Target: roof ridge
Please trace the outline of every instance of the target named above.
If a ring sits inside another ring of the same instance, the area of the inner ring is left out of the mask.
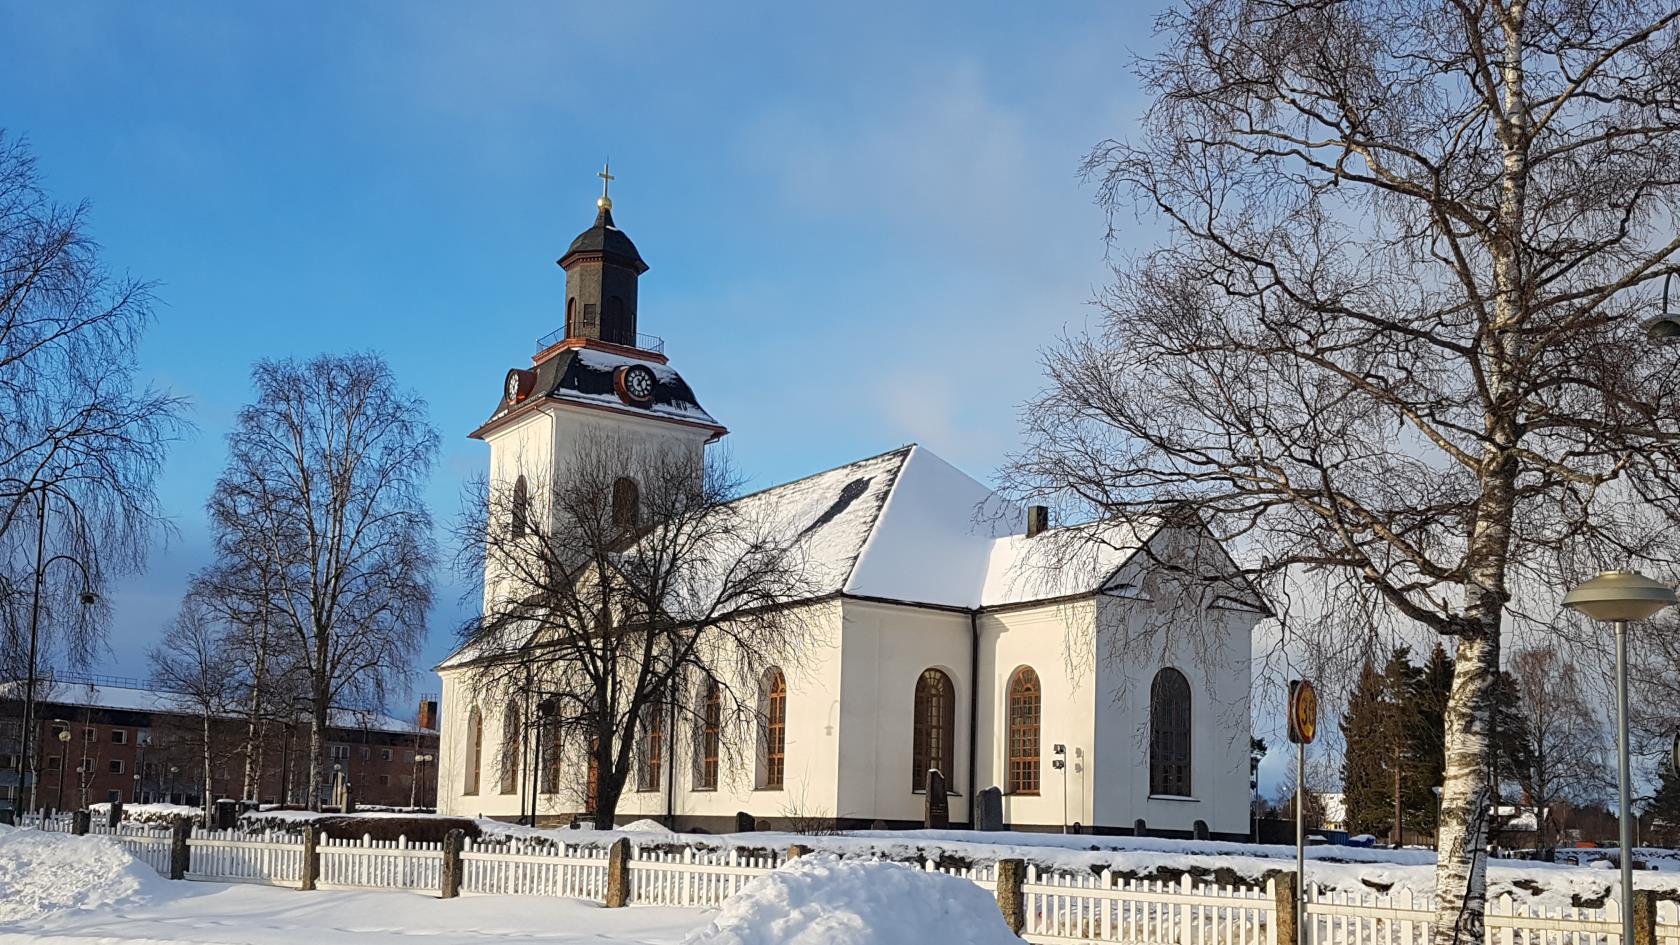
[[[903,452],[907,454],[919,445],[915,443],[910,443],[899,447],[812,473],[799,478],[767,486],[732,499],[726,504],[730,505],[771,492],[775,490],[799,484],[847,468],[887,457],[895,453]]]

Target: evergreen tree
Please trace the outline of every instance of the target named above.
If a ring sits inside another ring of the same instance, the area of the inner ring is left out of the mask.
[[[1407,822],[1422,830],[1435,830],[1437,818],[1437,803],[1434,788],[1443,785],[1445,765],[1444,735],[1447,704],[1455,664],[1438,642],[1419,673],[1411,680],[1409,702],[1413,709],[1412,724],[1408,734],[1411,783],[1415,789],[1408,793],[1405,805]]]
[[[1383,744],[1388,724],[1389,707],[1386,678],[1368,661],[1361,670],[1359,680],[1340,723],[1344,746],[1342,781],[1347,829],[1354,834],[1384,832],[1392,820],[1389,790],[1388,754]]]
[[[1664,763],[1661,767],[1659,788],[1652,800],[1649,810],[1651,818],[1651,832],[1668,844],[1673,845],[1680,837],[1680,776],[1671,765]]]

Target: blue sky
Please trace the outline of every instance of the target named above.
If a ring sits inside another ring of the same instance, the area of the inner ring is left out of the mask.
[[[459,485],[485,464],[486,449],[465,435],[489,414],[507,368],[529,363],[534,339],[560,326],[563,276],[553,261],[592,219],[601,160],[612,159],[616,216],[653,268],[641,281],[641,330],[659,335],[706,408],[731,428],[729,451],[756,486],[782,481],[916,440],[984,480],[1018,441],[1017,406],[1041,384],[1036,350],[1066,330],[1081,330],[1108,272],[1107,256],[1160,238],[1146,223],[1105,245],[1106,220],[1077,172],[1081,156],[1103,137],[1131,134],[1141,101],[1126,62],[1148,40],[1153,5],[1060,3],[1036,8],[971,2],[947,7],[778,4],[755,8],[707,4],[107,4],[0,1],[0,127],[29,139],[55,196],[92,203],[91,227],[112,266],[158,282],[159,319],[139,354],[141,374],[189,399],[199,434],[173,451],[161,491],[180,535],[155,555],[150,573],[117,589],[107,672],[145,676],[145,651],[207,553],[202,505],[223,462],[225,431],[248,393],[254,358],[375,349],[427,403],[445,444],[430,498],[441,527],[456,512]],[[443,580],[422,663],[443,655],[461,614],[457,588]]]

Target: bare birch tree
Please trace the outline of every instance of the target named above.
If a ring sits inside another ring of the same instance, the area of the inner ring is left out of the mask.
[[[1596,716],[1584,695],[1585,688],[1573,662],[1554,648],[1536,647],[1518,651],[1510,658],[1511,674],[1516,683],[1518,708],[1525,722],[1526,749],[1515,777],[1537,814],[1541,857],[1549,861],[1557,839],[1551,811],[1563,801],[1584,802],[1602,797],[1609,784],[1605,733],[1607,724]]]
[[[262,560],[269,567],[266,615],[288,637],[306,675],[311,716],[308,787],[310,807],[320,807],[326,732],[334,705],[383,703],[387,684],[406,675],[424,637],[434,551],[431,517],[420,494],[435,462],[438,438],[428,424],[423,400],[398,387],[385,361],[371,354],[259,362],[253,371],[257,400],[241,411],[229,439],[230,459],[209,503],[218,553],[225,561]]]
[[[1138,60],[1135,69],[1152,102],[1134,139],[1101,143],[1085,164],[1115,218],[1135,207],[1167,221],[1166,244],[1118,268],[1096,335],[1069,340],[1048,355],[1049,390],[1026,410],[1029,442],[1010,475],[1018,489],[1117,515],[1166,501],[1190,503],[1259,578],[1287,573],[1322,593],[1318,608],[1290,628],[1301,652],[1369,655],[1382,631],[1428,631],[1457,641],[1447,716],[1435,941],[1468,945],[1484,937],[1490,710],[1502,639],[1514,624],[1549,625],[1563,587],[1605,563],[1670,569],[1676,471],[1680,349],[1652,345],[1646,328],[1661,281],[1678,269],[1673,221],[1680,210],[1680,11],[1667,2],[1543,3],[1520,0],[1184,0],[1157,21],[1161,52]]]
[[[207,817],[213,812],[215,796],[213,784],[216,756],[225,746],[220,744],[221,721],[232,713],[240,700],[235,653],[230,646],[226,628],[200,599],[188,595],[164,636],[150,651],[151,673],[154,684],[169,695],[177,708],[190,712],[198,723],[190,743],[198,749],[203,784],[202,801]]]
[[[527,729],[539,738],[551,788],[577,797],[598,826],[611,827],[620,798],[637,764],[647,765],[650,734],[657,731],[661,788],[673,774],[676,723],[709,727],[723,752],[739,746],[761,712],[758,682],[766,666],[795,660],[807,617],[795,604],[810,595],[798,538],[768,516],[736,504],[740,482],[725,463],[687,451],[648,446],[607,435],[576,442],[556,475],[483,482],[472,488],[458,530],[462,576],[487,586],[482,617],[465,626],[460,661],[474,666],[467,693],[491,712],[511,702],[526,706]],[[565,785],[554,783],[563,769],[592,772]],[[504,749],[497,763],[510,764],[519,756]]]
[[[43,665],[87,666],[102,645],[107,610],[101,593],[111,579],[140,570],[154,538],[168,527],[154,489],[167,446],[184,427],[176,398],[136,384],[136,348],[152,316],[151,287],[143,281],[111,275],[87,229],[87,206],[55,203],[42,189],[34,158],[23,142],[0,131],[0,671],[10,678],[38,678]],[[21,781],[26,767],[39,766],[39,750],[14,747]],[[20,715],[30,717],[38,691],[21,699]],[[26,740],[35,726],[26,720],[20,728]]]

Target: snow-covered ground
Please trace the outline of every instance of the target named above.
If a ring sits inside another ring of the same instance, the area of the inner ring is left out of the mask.
[[[0,944],[87,945],[91,942],[178,945],[412,945],[418,940],[430,945],[673,945],[707,922],[710,914],[701,910],[649,907],[608,910],[597,904],[565,899],[490,896],[443,900],[411,893],[323,891],[309,893],[263,886],[176,882],[160,894],[112,907],[49,914],[22,921],[0,922]]]

